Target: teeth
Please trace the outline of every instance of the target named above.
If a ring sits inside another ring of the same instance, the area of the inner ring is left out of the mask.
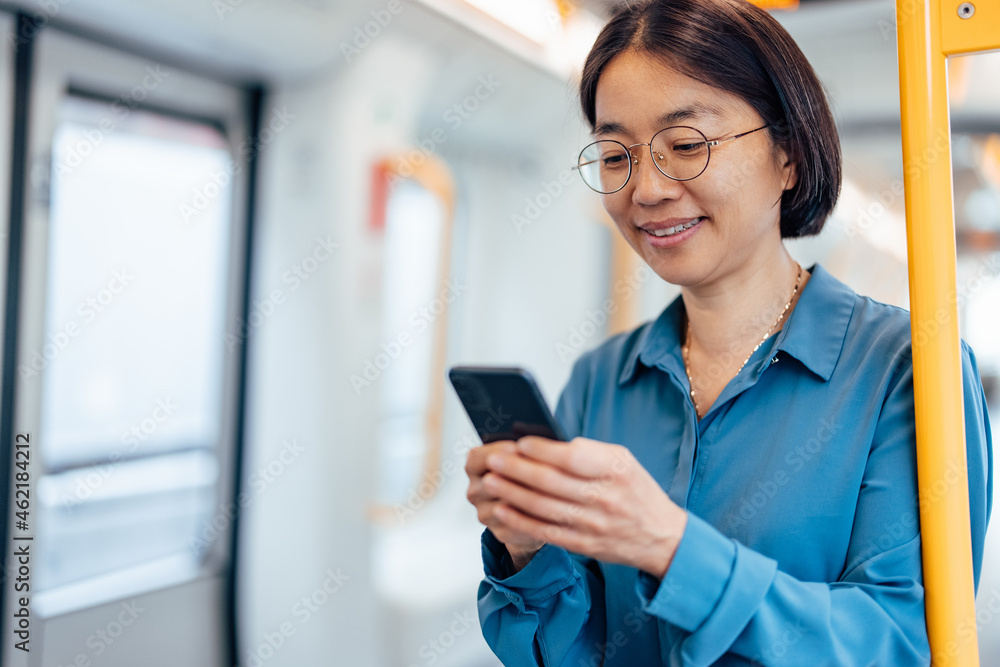
[[[695,218],[688,222],[674,227],[650,231],[652,234],[659,237],[670,236],[690,228],[699,222],[701,218]]]

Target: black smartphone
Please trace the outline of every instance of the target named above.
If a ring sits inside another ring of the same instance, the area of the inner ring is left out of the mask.
[[[560,441],[566,441],[562,431],[549,409],[536,383],[530,373],[520,368],[457,366],[449,370],[449,378],[472,423],[484,444],[502,440],[515,440],[526,435],[536,435]]]

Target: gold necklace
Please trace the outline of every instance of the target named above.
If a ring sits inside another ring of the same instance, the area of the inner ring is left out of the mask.
[[[784,317],[794,300],[799,288],[803,271],[801,265],[796,262],[798,269],[796,281],[791,295],[778,317],[765,333],[761,339],[754,347],[736,372],[737,376],[753,355],[767,339]],[[696,414],[699,419],[704,416],[701,412],[696,397],[694,387],[694,381],[690,370],[689,351],[691,336],[691,324],[688,318],[685,342],[682,348],[682,355],[690,387],[690,395],[695,408]]]

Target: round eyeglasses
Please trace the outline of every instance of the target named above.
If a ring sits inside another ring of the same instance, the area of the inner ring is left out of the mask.
[[[651,158],[658,171],[672,180],[689,181],[699,176],[706,170],[709,163],[712,147],[750,134],[769,127],[765,126],[729,137],[709,141],[701,131],[689,126],[674,126],[665,128],[656,133],[648,143],[640,143],[627,146],[615,140],[602,140],[591,143],[581,151],[576,168],[588,187],[602,194],[611,194],[625,187],[639,158],[630,151],[634,147],[648,145]]]

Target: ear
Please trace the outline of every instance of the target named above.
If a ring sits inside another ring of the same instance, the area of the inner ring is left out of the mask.
[[[788,156],[787,152],[783,148],[778,148],[778,163],[782,165],[781,170],[782,180],[784,184],[783,191],[787,191],[793,188],[797,183],[798,176],[797,171],[797,162],[792,161]]]
[[[797,183],[797,163],[791,162],[786,162],[783,168],[784,178],[785,184],[783,189],[786,191],[792,189]]]

